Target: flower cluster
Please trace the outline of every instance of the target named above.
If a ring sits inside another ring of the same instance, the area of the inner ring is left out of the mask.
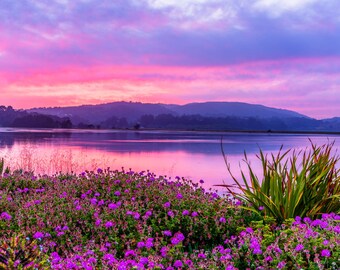
[[[52,176],[38,176],[33,178],[24,174],[6,175],[0,177],[0,225],[0,241],[8,239],[10,235],[24,232],[27,238],[38,240],[40,250],[49,256],[50,268],[55,269],[239,269],[279,269],[288,268],[293,265],[303,268],[335,269],[339,267],[339,240],[340,228],[338,224],[340,217],[335,214],[326,214],[315,220],[297,217],[280,226],[266,222],[263,217],[252,211],[247,210],[230,196],[221,196],[213,191],[207,191],[197,184],[179,177],[174,180],[149,173],[137,173],[130,171],[110,171],[99,169],[95,172],[86,172],[79,175],[59,174]]]

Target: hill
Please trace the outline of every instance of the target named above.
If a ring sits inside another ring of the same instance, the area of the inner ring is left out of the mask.
[[[297,117],[308,118],[307,116],[300,114],[296,112],[287,110],[279,109],[268,107],[262,105],[252,104],[237,102],[207,102],[203,103],[191,103],[184,105],[165,105],[165,107],[170,109],[180,115],[196,115],[196,114],[209,117],[253,117],[265,119],[276,117],[279,118],[288,118]]]
[[[32,109],[28,111],[34,112],[62,117],[70,117],[73,123],[78,124],[81,122],[88,124],[93,124],[97,125],[108,119],[113,117],[120,118],[125,118],[128,122],[137,121],[144,115],[151,115],[155,116],[163,114],[168,114],[176,116],[189,115],[200,115],[204,117],[253,117],[266,119],[275,117],[285,119],[293,117],[309,118],[307,116],[291,111],[267,107],[262,105],[258,105],[236,102],[217,102],[191,103],[184,105],[155,104],[134,102],[112,102],[112,103],[93,105],[87,105],[68,107],[38,108]]]
[[[292,131],[315,132],[340,132],[340,118],[336,118],[321,120],[317,120],[293,111],[268,107],[262,105],[237,102],[217,102],[191,103],[183,105],[165,104],[160,103],[156,104],[135,102],[114,102],[110,103],[95,105],[87,105],[67,107],[40,108],[36,108],[28,110],[30,112],[49,115],[53,115],[60,118],[69,118],[72,122],[73,126],[80,128],[124,128],[168,129],[203,130],[228,130],[251,131]]]

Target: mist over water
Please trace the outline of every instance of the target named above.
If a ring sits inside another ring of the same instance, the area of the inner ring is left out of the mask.
[[[148,170],[157,174],[173,178],[177,176],[189,178],[196,182],[203,179],[205,187],[209,188],[216,184],[232,183],[231,178],[228,174],[221,150],[221,138],[223,142],[223,148],[235,176],[240,177],[240,165],[244,170],[244,153],[245,151],[256,173],[260,176],[261,172],[260,162],[256,158],[260,148],[266,153],[277,153],[282,144],[284,150],[290,148],[300,150],[310,147],[310,140],[315,144],[319,145],[335,141],[334,151],[340,148],[340,136],[335,135],[267,134],[193,132],[141,131],[91,130],[64,130],[42,129],[18,129],[0,128],[0,157],[4,157],[6,165],[13,169],[21,168],[28,171],[33,171],[37,174],[53,174],[60,171],[80,173],[85,170],[93,170],[109,168],[113,170],[124,168],[125,170],[142,171]]]

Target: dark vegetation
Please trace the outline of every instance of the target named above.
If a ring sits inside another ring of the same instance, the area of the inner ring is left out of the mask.
[[[134,102],[114,102],[110,103],[97,105],[88,105],[73,107],[38,108],[30,111],[46,114],[70,118],[75,127],[84,128],[129,129],[173,129],[196,130],[226,130],[249,131],[281,131],[340,132],[340,122],[339,118],[316,120],[293,111],[271,108],[260,105],[249,104],[237,102],[216,102],[194,103],[183,105],[151,104]]]
[[[194,103],[181,106],[179,105],[149,104],[126,102],[117,102],[99,105],[87,105],[75,107],[55,108],[46,108],[32,109],[27,111],[21,110],[15,110],[11,107],[0,106],[0,126],[13,127],[48,128],[69,128],[92,129],[158,129],[181,130],[206,130],[229,131],[292,132],[340,132],[340,118],[336,118],[320,120],[313,119],[295,112],[265,107],[260,105],[256,105],[241,103],[213,102],[201,103]]]
[[[23,110],[14,110],[11,106],[5,107],[7,106],[0,106],[0,126],[11,127],[34,128],[72,128],[73,126],[71,121],[69,118],[65,117],[60,118],[60,117],[52,115],[47,115],[35,113],[29,113]]]

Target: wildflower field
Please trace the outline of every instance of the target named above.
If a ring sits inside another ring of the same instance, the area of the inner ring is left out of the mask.
[[[322,213],[311,216],[306,215],[280,220],[271,215],[267,208],[239,200],[229,194],[221,196],[212,190],[205,190],[200,183],[194,183],[183,178],[167,179],[149,172],[117,171],[99,169],[94,172],[87,171],[80,174],[35,175],[31,173],[16,171],[3,173],[0,177],[0,269],[208,269],[340,269],[340,219],[339,210],[331,213]]]

